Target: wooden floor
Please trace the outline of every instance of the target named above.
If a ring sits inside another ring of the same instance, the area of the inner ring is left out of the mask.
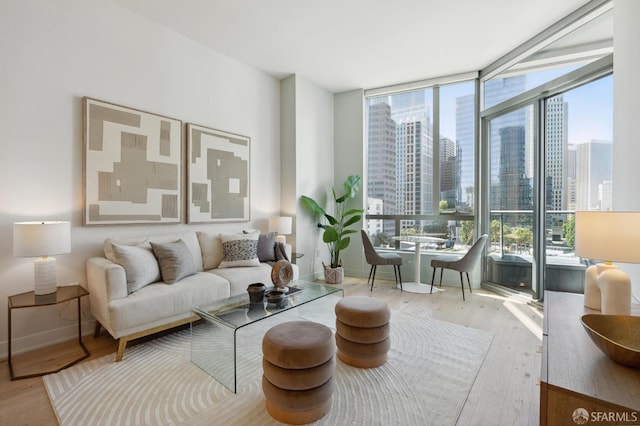
[[[345,295],[368,295],[387,301],[392,309],[437,319],[494,333],[494,339],[459,418],[458,425],[537,425],[539,418],[539,381],[541,357],[542,321],[542,311],[515,299],[509,299],[486,290],[479,289],[470,294],[466,291],[466,301],[463,302],[460,288],[444,287],[445,291],[432,295],[401,292],[393,287],[391,282],[379,281],[372,292],[363,280],[348,278],[339,286],[345,289]],[[0,361],[0,425],[57,425],[56,419],[41,378],[34,378],[10,381],[7,361]],[[86,336],[83,341],[91,353],[90,360],[116,351],[116,341],[104,334],[97,338]],[[54,346],[47,352],[53,356],[68,352],[78,341]],[[29,362],[25,356],[24,362]]]

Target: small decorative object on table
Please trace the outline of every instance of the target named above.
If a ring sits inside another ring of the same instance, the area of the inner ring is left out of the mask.
[[[288,261],[284,260],[279,260],[273,265],[271,273],[271,279],[274,285],[278,291],[285,293],[289,291],[288,285],[291,281],[293,277],[293,269],[291,265]]]
[[[251,304],[262,303],[264,298],[266,287],[263,283],[255,283],[249,285],[247,289],[249,296],[250,302]]]
[[[272,290],[274,291],[270,291],[267,295],[267,303],[275,305],[276,308],[280,308],[283,307],[286,301],[286,295],[284,292],[277,290]]]

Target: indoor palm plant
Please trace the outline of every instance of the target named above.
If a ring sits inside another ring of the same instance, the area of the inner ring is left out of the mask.
[[[326,282],[335,284],[341,282],[344,275],[342,268],[342,261],[340,257],[340,252],[348,247],[350,243],[350,239],[349,235],[358,231],[348,228],[361,220],[364,209],[348,209],[348,201],[354,198],[360,188],[361,182],[361,178],[356,175],[351,175],[344,181],[343,186],[344,194],[338,197],[335,188],[332,188],[334,206],[333,215],[327,213],[316,201],[309,197],[305,196],[301,197],[303,201],[312,211],[314,215],[324,217],[325,219],[316,226],[323,229],[323,242],[327,244],[330,255],[330,265],[328,268],[323,262]]]

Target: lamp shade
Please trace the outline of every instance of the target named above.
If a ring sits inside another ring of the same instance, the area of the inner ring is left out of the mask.
[[[269,232],[277,232],[278,234],[285,235],[291,234],[292,230],[292,217],[274,216],[270,218],[269,225]]]
[[[633,263],[640,263],[640,212],[587,211],[577,211],[575,222],[575,255],[585,258],[612,262]]]
[[[71,251],[70,238],[70,223],[57,221],[42,221],[38,222],[22,222],[14,223],[13,232],[13,248],[14,256],[23,257],[34,257],[45,256],[68,253]]]

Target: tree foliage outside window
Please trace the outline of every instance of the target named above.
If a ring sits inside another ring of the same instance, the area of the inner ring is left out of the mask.
[[[570,216],[567,221],[563,225],[563,232],[566,243],[568,246],[573,248],[575,244],[575,216]]]
[[[473,221],[462,221],[459,235],[460,241],[463,245],[470,245],[473,243],[473,239],[474,225]]]

